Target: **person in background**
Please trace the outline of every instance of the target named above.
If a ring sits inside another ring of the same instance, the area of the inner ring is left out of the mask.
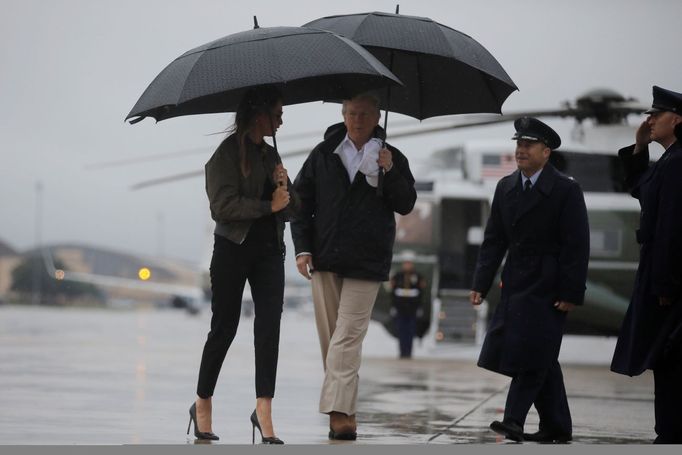
[[[639,127],[635,136],[635,144],[618,151],[625,168],[627,184],[633,197],[639,200],[641,211],[639,228],[636,232],[637,241],[640,245],[640,257],[632,297],[622,325],[611,364],[611,371],[630,376],[639,375],[648,369],[653,370],[655,393],[655,443],[668,444],[682,444],[682,419],[679,414],[682,407],[682,276],[682,141],[682,94],[656,86],[653,86],[653,107],[646,112],[650,115]],[[656,163],[650,164],[648,146],[654,140],[666,150]]]
[[[426,281],[416,270],[413,260],[403,260],[401,267],[401,271],[397,272],[391,279],[392,299],[392,308],[395,312],[395,318],[399,341],[400,358],[407,359],[412,357],[413,340],[416,330],[417,316],[421,309],[423,291],[426,286]]]
[[[475,271],[470,298],[472,305],[479,305],[489,290],[505,255],[506,259],[501,278],[501,299],[489,324],[478,362],[479,367],[512,377],[502,420],[490,423],[492,430],[514,441],[565,442],[572,440],[572,422],[561,369],[558,359],[567,313],[584,302],[589,254],[589,230],[587,212],[582,190],[576,181],[556,170],[548,161],[552,151],[561,145],[560,136],[551,128],[536,118],[524,117],[514,121],[515,130],[517,171],[501,179],[496,188]],[[539,432],[524,434],[523,429],[528,412],[534,404],[539,416]]]
[[[224,359],[236,333],[241,314],[242,296],[246,281],[250,284],[255,313],[254,326],[256,406],[250,418],[254,431],[257,427],[265,444],[283,444],[282,440],[275,436],[271,415],[272,400],[275,390],[281,316],[283,305],[285,247],[283,237],[285,223],[300,204],[276,150],[264,141],[264,137],[273,136],[282,123],[282,97],[277,89],[270,87],[260,87],[247,91],[238,108],[232,133],[223,141],[206,165],[206,188],[212,217],[216,223],[214,234],[215,242],[210,268],[212,299],[211,303],[212,315],[210,331],[203,349],[197,387],[197,398],[190,408],[190,424],[194,422],[194,434],[198,439],[218,440],[212,429],[212,398]]]

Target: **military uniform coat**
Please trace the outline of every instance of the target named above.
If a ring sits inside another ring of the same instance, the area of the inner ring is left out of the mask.
[[[520,170],[501,179],[497,186],[479,255],[472,288],[485,296],[506,253],[507,257],[502,274],[501,299],[490,322],[478,363],[480,367],[511,376],[521,371],[549,368],[558,356],[564,328],[566,314],[553,307],[554,303],[560,300],[579,305],[583,303],[589,255],[589,231],[586,207],[581,189],[575,181],[559,172],[550,164],[546,164],[534,186],[526,193],[522,191]]]
[[[636,234],[640,249],[640,258],[632,298],[623,323],[612,362],[611,369],[615,372],[632,376],[640,374],[645,370],[655,368],[670,343],[669,336],[682,321],[682,146],[678,141],[670,146],[655,164],[649,165],[649,150],[633,155],[634,145],[620,150],[619,154],[625,166],[627,180],[632,196],[638,199],[641,207],[640,226]],[[673,299],[673,306],[658,306],[659,295]]]

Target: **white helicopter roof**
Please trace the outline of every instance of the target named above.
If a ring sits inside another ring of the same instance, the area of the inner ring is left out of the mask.
[[[480,200],[491,200],[497,183],[499,179],[514,172],[517,166],[514,156],[515,141],[508,139],[476,139],[463,141],[455,146],[434,151],[415,172],[418,181],[431,190],[432,197],[436,199],[449,198]],[[602,125],[585,128],[579,125],[573,131],[571,135],[564,140],[556,152],[611,156],[615,156],[619,148],[629,145],[634,138],[635,127],[631,125]],[[586,203],[591,210],[639,210],[637,201],[627,193],[585,191]],[[650,149],[652,159],[657,159],[664,150],[655,143]]]

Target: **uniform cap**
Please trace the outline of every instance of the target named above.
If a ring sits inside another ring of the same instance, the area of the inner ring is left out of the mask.
[[[667,111],[682,115],[682,94],[656,86],[653,86],[653,100],[652,107],[644,113],[648,114]]]
[[[522,139],[532,141],[538,141],[543,143],[553,150],[558,148],[561,144],[560,136],[550,127],[538,119],[531,117],[522,117],[514,121],[514,125],[516,132],[512,138],[514,140]]]

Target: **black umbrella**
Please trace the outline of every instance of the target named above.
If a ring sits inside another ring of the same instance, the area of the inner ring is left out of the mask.
[[[331,16],[315,20],[304,25],[311,28],[328,30],[350,38],[367,49],[393,72],[405,84],[400,87],[392,87],[377,93],[386,112],[384,119],[384,129],[387,125],[388,111],[398,112],[421,120],[435,116],[470,113],[501,113],[501,106],[506,99],[517,87],[494,57],[480,44],[468,35],[424,17],[400,15],[396,7],[396,14],[377,12]],[[378,194],[382,195],[383,171],[379,176]]]
[[[322,100],[347,98],[357,93],[400,82],[388,69],[362,47],[348,39],[327,31],[298,27],[259,28],[257,22],[253,30],[232,34],[186,52],[168,65],[147,88],[126,118],[133,123],[151,116],[158,121],[178,116],[206,113],[235,112],[240,99],[249,88],[260,85],[274,85],[283,93],[283,104],[287,105]]]
[[[506,99],[517,87],[496,59],[480,44],[468,35],[436,22],[429,18],[402,15],[378,12],[324,17],[305,24],[304,27],[328,30],[346,36],[366,48],[395,74],[404,85],[379,94],[382,99],[382,105],[391,111],[401,113],[421,120],[435,116],[468,113],[501,113],[501,106]]]

